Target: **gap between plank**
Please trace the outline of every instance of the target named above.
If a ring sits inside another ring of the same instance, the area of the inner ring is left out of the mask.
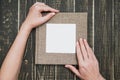
[[[18,0],[18,28],[17,26],[18,30],[19,32],[20,22],[20,0]]]
[[[93,43],[93,52],[94,50],[94,19],[95,7],[94,8],[95,4],[95,2],[94,4],[95,0],[93,0],[93,2],[92,9],[93,7],[92,12],[92,31],[93,29],[92,36],[93,41],[92,39]]]

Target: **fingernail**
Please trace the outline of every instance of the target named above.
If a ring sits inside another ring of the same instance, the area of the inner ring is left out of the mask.
[[[80,38],[80,41],[82,41],[82,38]]]
[[[65,65],[66,68],[69,66]]]
[[[77,45],[79,45],[79,42],[77,40]]]
[[[84,41],[87,41],[85,38]]]
[[[52,13],[52,15],[55,15],[55,13]]]

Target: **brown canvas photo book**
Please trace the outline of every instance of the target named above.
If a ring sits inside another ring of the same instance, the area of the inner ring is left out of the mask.
[[[58,65],[71,64],[75,65],[77,64],[76,51],[76,43],[79,38],[83,38],[87,39],[87,13],[83,12],[85,13],[81,12],[83,13],[59,13],[57,14],[51,19],[47,22],[36,29],[36,39],[35,60],[35,64],[53,64]]]

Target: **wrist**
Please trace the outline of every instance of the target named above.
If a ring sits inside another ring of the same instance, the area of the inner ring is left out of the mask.
[[[32,31],[32,27],[24,22],[21,26],[20,30],[25,30],[27,32],[31,32]]]

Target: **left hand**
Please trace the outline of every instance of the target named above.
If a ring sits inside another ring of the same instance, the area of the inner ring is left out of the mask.
[[[29,10],[29,12],[26,18],[26,19],[23,24],[28,25],[26,26],[30,29],[32,29],[44,23],[50,19],[58,12],[60,11],[57,10],[52,8],[45,4],[40,2],[37,2],[33,5],[32,6]],[[45,12],[43,11],[47,11],[51,12],[47,14],[48,15],[42,16],[42,12]]]

